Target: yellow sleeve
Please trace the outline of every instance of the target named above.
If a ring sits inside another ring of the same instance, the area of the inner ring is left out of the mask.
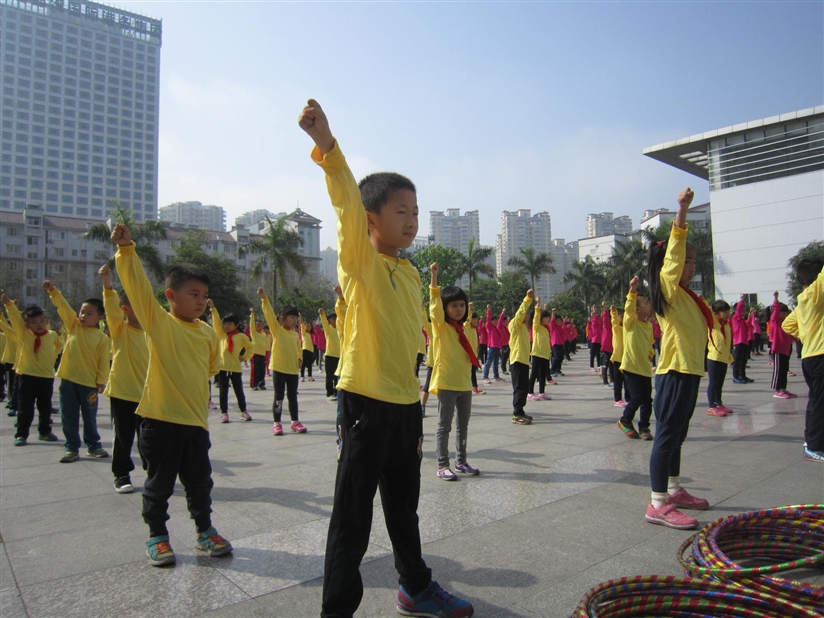
[[[426,312],[426,310],[423,306],[421,310],[422,314],[422,326],[424,330],[425,330],[430,341],[430,346],[432,342],[432,324]]]
[[[629,331],[635,326],[637,318],[636,315],[637,293],[632,292],[628,292],[625,303],[624,312],[624,317],[623,326],[625,331]]]
[[[536,305],[534,311],[532,328],[533,332],[533,342],[536,337],[537,329],[541,327],[541,309],[540,305]]]
[[[327,319],[325,312],[320,314],[320,318],[323,329],[325,334],[329,333],[330,326]]]
[[[226,333],[222,326],[222,321],[219,313],[216,307],[210,307],[210,313],[212,317],[212,326],[214,329],[220,340],[226,338]]]
[[[528,310],[529,306],[532,302],[534,298],[527,296],[525,296],[520,306],[515,315],[510,322],[508,327],[511,333],[521,324],[522,324]]]
[[[57,309],[60,317],[63,322],[64,329],[69,333],[80,324],[75,312],[57,288],[55,288],[49,291],[50,298]]]
[[[133,244],[119,247],[115,257],[117,271],[136,317],[144,330],[150,332],[152,328],[156,328],[163,315],[167,313],[155,298],[153,288],[146,275],[142,264],[134,249],[137,245]]]
[[[114,289],[108,289],[104,287],[103,292],[103,297],[104,309],[107,317],[107,321],[110,331],[112,340],[119,337],[124,327],[125,314],[120,305],[118,295]]]
[[[785,332],[795,338],[799,338],[799,334],[800,334],[796,312],[792,311],[784,320],[781,326]]]
[[[617,310],[618,309],[614,310],[611,310],[610,313],[611,319],[611,324],[613,327],[620,326],[619,318],[619,314]]]
[[[445,322],[445,315],[441,297],[441,287],[430,287],[430,317],[432,324],[436,330],[442,327]]]
[[[378,257],[369,239],[366,212],[362,203],[358,185],[336,141],[332,150],[322,156],[316,146],[311,153],[312,159],[325,171],[328,193],[339,220],[338,231],[338,253],[339,267],[350,276],[357,275],[365,264]]]
[[[678,227],[673,223],[663,265],[660,274],[660,281],[663,294],[668,301],[672,299],[679,286],[684,267],[686,256],[686,243],[688,232],[688,225],[683,229]]]
[[[96,384],[99,385],[105,385],[108,380],[110,371],[111,351],[111,340],[107,335],[100,338],[96,352],[97,363]]]
[[[262,298],[261,303],[264,316],[270,328],[273,338],[276,332],[280,327],[280,325],[268,298]]]
[[[7,338],[18,345],[20,342],[19,330],[15,329],[0,313],[0,331],[2,331],[6,334]],[[10,301],[11,302],[6,303],[6,311],[10,319],[12,319],[13,311],[15,311],[19,314],[19,310],[14,303]],[[21,318],[20,317],[22,323],[22,316]]]

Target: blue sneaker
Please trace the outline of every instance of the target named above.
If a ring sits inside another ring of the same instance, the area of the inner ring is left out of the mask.
[[[176,559],[173,551],[169,543],[169,535],[160,535],[152,538],[146,542],[147,549],[146,553],[152,566],[162,566],[174,564]]]
[[[406,616],[433,618],[467,618],[473,615],[474,609],[471,603],[450,594],[441,588],[438,583],[432,580],[424,591],[413,597],[408,594],[403,586],[399,587],[397,608],[399,613]]]
[[[733,383],[738,384],[746,384],[749,383],[745,380],[737,378],[733,378]]]
[[[196,540],[196,549],[208,552],[210,556],[221,556],[232,552],[233,548],[230,542],[220,535],[219,535],[214,527],[211,527],[203,532],[198,534]]]
[[[804,459],[811,461],[816,461],[824,464],[824,451],[813,451],[808,448],[806,444],[804,446]]]

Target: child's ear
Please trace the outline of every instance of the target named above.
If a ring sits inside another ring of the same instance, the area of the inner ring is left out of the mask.
[[[170,288],[165,289],[165,295],[168,301],[171,302],[174,300],[175,293],[174,289]]]

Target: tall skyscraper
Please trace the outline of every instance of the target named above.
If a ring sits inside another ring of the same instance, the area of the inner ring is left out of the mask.
[[[45,212],[69,217],[104,218],[111,212],[113,200],[132,210],[136,220],[157,219],[158,111],[159,76],[162,21],[93,2],[81,0],[0,0],[0,39],[2,43],[0,78],[2,85],[2,133],[0,141],[0,209],[23,211],[27,203],[40,204]]]
[[[532,215],[530,209],[521,209],[517,211],[502,211],[502,233],[496,240],[496,262],[498,275],[515,269],[507,264],[511,257],[523,257],[519,250],[533,247],[536,253],[547,253],[552,255],[551,231],[551,218],[548,212],[542,212]],[[535,295],[548,299],[550,291],[549,275],[543,275],[536,282]]]
[[[177,225],[192,226],[205,230],[226,231],[226,214],[223,207],[212,205],[204,205],[198,201],[170,203],[170,205],[159,208],[159,220],[173,223]]]
[[[467,253],[469,242],[473,237],[476,241],[476,245],[480,243],[479,214],[477,210],[464,212],[464,215],[460,215],[460,208],[451,208],[444,211],[431,211],[430,216],[430,234],[433,244],[455,249],[463,253]]]
[[[612,212],[604,212],[596,214],[588,214],[586,221],[586,237],[590,238],[613,234],[622,234],[627,235],[631,234],[633,230],[631,217],[623,216],[614,218]]]

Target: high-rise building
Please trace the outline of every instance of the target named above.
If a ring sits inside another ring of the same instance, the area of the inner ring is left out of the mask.
[[[249,211],[235,218],[235,225],[238,226],[250,227],[260,222],[264,221],[267,217],[274,220],[278,215],[265,209],[257,209],[259,210]]]
[[[499,275],[505,272],[514,270],[508,263],[511,257],[523,257],[520,250],[532,247],[536,253],[545,253],[552,254],[551,231],[551,218],[548,212],[542,212],[532,215],[530,209],[520,209],[514,212],[508,211],[502,211],[502,232],[496,239],[496,269]],[[536,282],[535,295],[544,298],[548,298],[550,293],[549,274],[540,277]]]
[[[460,215],[460,208],[450,208],[445,211],[431,211],[430,216],[430,238],[434,244],[454,249],[466,254],[469,243],[473,237],[478,244],[480,239],[479,222],[479,214],[477,210],[464,212],[464,215]]]
[[[320,252],[320,256],[321,260],[320,265],[320,276],[328,281],[335,283],[338,281],[337,267],[338,257],[337,251],[333,247],[328,247]]]
[[[157,218],[158,112],[159,75],[162,21],[86,0],[0,0],[0,39],[3,43],[0,73],[2,88],[2,133],[0,141],[0,209],[23,211],[27,203],[40,204],[46,214],[74,217],[105,218],[116,201],[132,210],[137,221]]]
[[[657,209],[644,211],[640,225],[641,230],[649,228],[655,229],[664,223],[669,223],[673,221],[677,213],[676,211],[667,209]],[[711,211],[709,202],[700,205],[689,207],[687,214],[687,221],[691,227],[698,229],[710,229],[711,225]]]
[[[279,213],[268,218],[274,223],[282,218],[286,218],[286,225],[298,235],[302,242],[298,249],[298,253],[303,257],[307,271],[306,276],[317,280],[321,273],[321,266],[320,233],[322,221],[304,212],[299,208],[289,213]],[[265,219],[248,226],[247,232],[251,234],[264,235],[269,226]]]
[[[596,214],[588,214],[586,221],[586,237],[590,238],[613,234],[622,234],[627,235],[632,232],[632,221],[630,217],[624,216],[614,218],[612,212],[605,212]]]
[[[553,266],[556,272],[549,275],[549,292],[547,298],[552,298],[570,289],[572,284],[564,282],[564,278],[572,267],[572,263],[576,261],[578,257],[578,241],[573,241],[569,243],[565,243],[564,239],[560,239],[556,238],[551,240],[551,250],[550,252],[553,257]]]
[[[159,220],[167,221],[176,225],[194,227],[205,230],[226,231],[226,213],[222,206],[204,205],[198,201],[170,203],[170,205],[159,208]]]

